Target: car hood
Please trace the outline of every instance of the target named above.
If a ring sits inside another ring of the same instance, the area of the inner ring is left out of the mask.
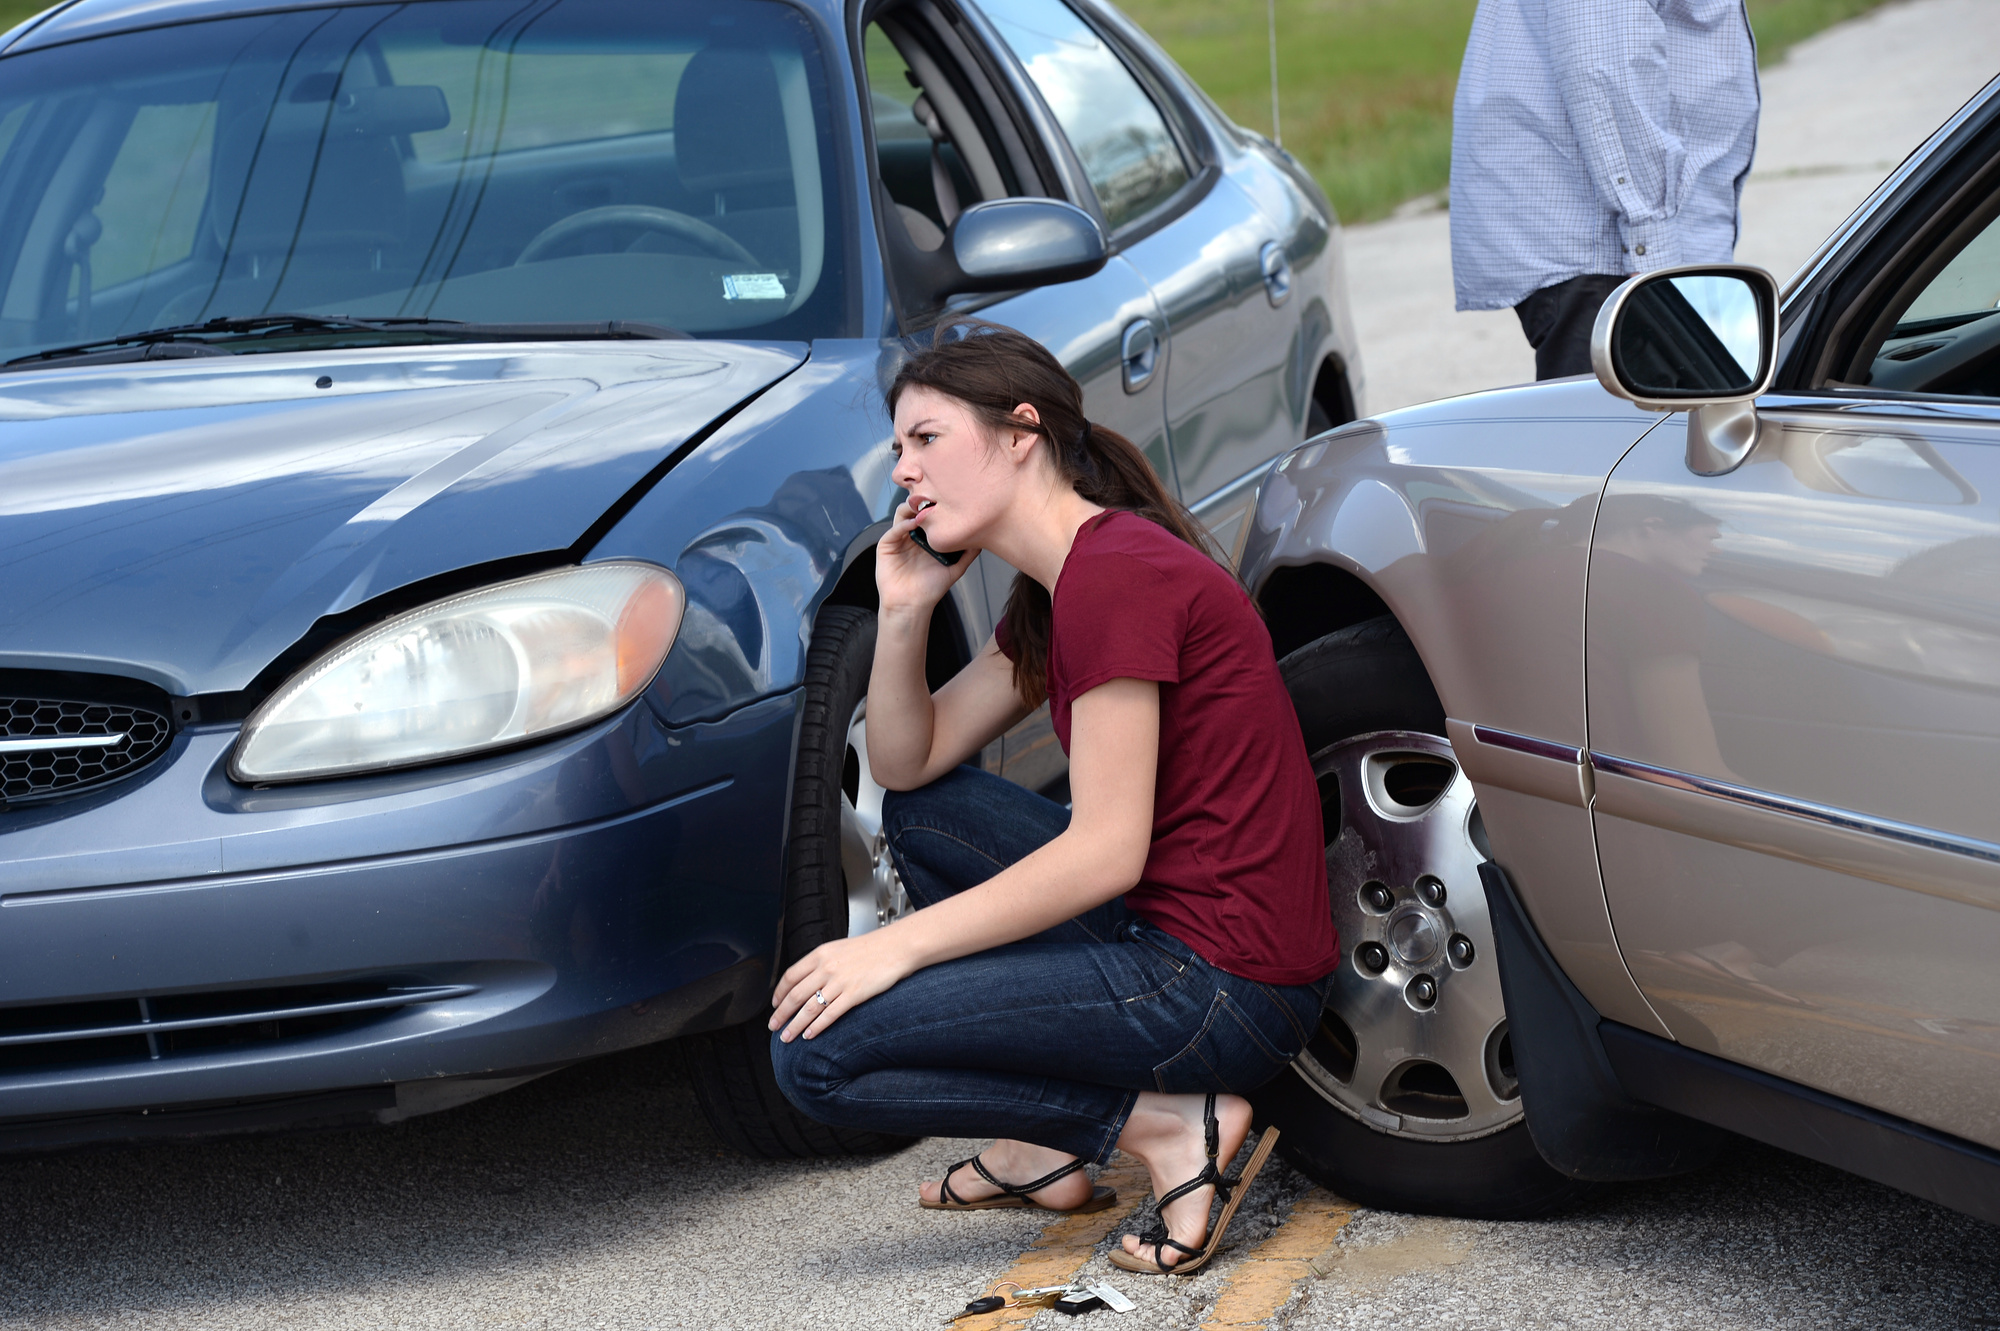
[[[22,373],[0,378],[0,666],[136,674],[180,695],[239,691],[321,617],[435,574],[507,557],[572,548],[623,496],[712,420],[787,375],[806,359],[806,347],[676,341],[457,346],[279,354]]]

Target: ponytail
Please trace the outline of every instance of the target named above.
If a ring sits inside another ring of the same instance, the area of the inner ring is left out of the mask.
[[[1142,452],[1130,440],[1085,418],[1080,385],[1045,347],[1016,330],[980,321],[964,321],[939,329],[931,346],[904,362],[885,393],[892,417],[901,394],[910,387],[924,387],[966,404],[989,430],[1027,430],[1042,436],[1059,476],[1085,499],[1106,509],[1130,511],[1155,523],[1214,558],[1215,552],[1194,515],[1169,492]],[[1015,688],[1032,707],[1047,697],[1047,672],[1052,626],[1050,591],[1024,573],[1017,573],[1004,615],[1009,630]],[[1015,416],[1015,407],[1025,403],[1035,407],[1040,423]]]

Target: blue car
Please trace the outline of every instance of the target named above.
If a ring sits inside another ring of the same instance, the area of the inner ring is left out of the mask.
[[[0,1149],[403,1117],[450,1107],[598,1053],[683,1036],[717,1132],[745,1150],[784,1156],[887,1146],[800,1120],[774,1091],[762,1025],[774,964],[908,909],[880,847],[860,725],[873,631],[872,547],[897,502],[878,387],[910,343],[948,316],[975,313],[1045,341],[1084,383],[1092,416],[1138,441],[1234,557],[1261,471],[1299,439],[1354,417],[1360,381],[1330,206],[1286,154],[1227,121],[1133,24],[1097,0],[411,0],[73,0],[0,38]],[[985,640],[1012,571],[986,558],[938,616],[929,665],[942,682]],[[1066,771],[1044,713],[988,749],[988,768],[1060,792]]]

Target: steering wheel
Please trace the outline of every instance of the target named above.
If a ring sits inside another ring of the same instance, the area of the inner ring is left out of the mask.
[[[732,237],[703,221],[677,211],[645,205],[625,204],[596,207],[561,218],[531,239],[514,262],[516,267],[541,260],[547,253],[583,233],[615,227],[635,227],[665,233],[691,242],[713,257],[755,269],[760,262]]]

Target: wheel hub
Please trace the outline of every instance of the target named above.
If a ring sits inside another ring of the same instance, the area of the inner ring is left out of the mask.
[[[1313,756],[1328,831],[1327,860],[1332,911],[1344,954],[1317,1036],[1294,1068],[1328,1102],[1383,1132],[1444,1142],[1487,1135],[1515,1124],[1522,1113],[1478,864],[1484,858],[1473,842],[1474,794],[1442,736],[1392,730],[1357,736]]]

